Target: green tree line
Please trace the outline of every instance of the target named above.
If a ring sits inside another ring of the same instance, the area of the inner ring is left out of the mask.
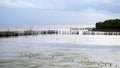
[[[120,29],[120,19],[111,19],[107,20],[103,21],[105,22],[100,22],[96,23],[96,29]]]

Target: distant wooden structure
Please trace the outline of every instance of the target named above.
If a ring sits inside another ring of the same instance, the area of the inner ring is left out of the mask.
[[[120,35],[120,32],[115,31],[117,32],[114,31],[113,33],[112,31],[110,32],[109,30],[109,32],[95,31],[91,30],[94,29],[89,27],[85,28],[74,28],[70,27],[70,29],[64,29],[66,30],[62,29],[64,30],[56,29],[45,29],[37,30],[33,30],[33,28],[32,26],[29,30],[19,31],[12,31],[9,29],[6,31],[0,31],[0,37],[10,37],[23,36],[36,35],[58,35],[56,34],[63,35],[77,35],[81,34],[80,31],[82,32],[82,35]]]
[[[120,35],[120,32],[104,32],[92,31],[83,31],[82,34],[85,35]]]

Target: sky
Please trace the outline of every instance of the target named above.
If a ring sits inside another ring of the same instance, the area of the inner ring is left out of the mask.
[[[0,24],[32,24],[49,25],[54,25],[52,24],[59,25],[74,25],[87,24],[89,25],[97,23],[95,22],[103,21],[109,19],[113,19],[120,18],[120,0],[0,0]]]

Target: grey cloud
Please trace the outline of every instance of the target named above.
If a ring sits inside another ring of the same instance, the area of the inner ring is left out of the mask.
[[[12,2],[16,3],[17,6],[17,2],[20,1],[24,2],[25,1],[25,3],[24,4],[22,7],[25,5],[25,7],[26,6],[30,6],[32,8],[36,7],[36,8],[44,10],[59,10],[60,12],[60,10],[64,11],[62,10],[67,11],[81,11],[85,9],[91,8],[95,10],[99,10],[104,11],[115,13],[120,13],[120,0],[4,0],[4,1],[11,2],[12,4]],[[24,3],[20,4],[19,2],[19,6],[21,5]],[[26,5],[25,4],[26,3],[29,5]],[[8,7],[10,7],[9,5]]]

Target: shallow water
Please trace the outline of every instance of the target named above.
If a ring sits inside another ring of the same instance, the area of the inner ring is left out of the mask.
[[[0,41],[0,68],[107,68],[119,68],[120,66],[120,48],[119,43],[120,37],[118,36],[91,36],[73,35],[39,35],[37,36],[25,36],[14,38],[1,38]],[[113,39],[110,39],[111,38]],[[102,40],[104,41],[101,41]]]

